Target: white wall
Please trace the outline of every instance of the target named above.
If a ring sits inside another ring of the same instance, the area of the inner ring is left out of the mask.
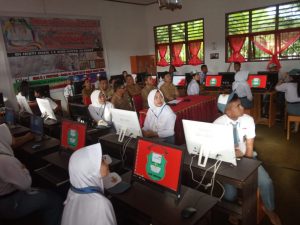
[[[290,0],[253,0],[249,1],[241,0],[183,0],[183,6],[181,10],[169,11],[171,10],[159,10],[158,5],[152,5],[147,7],[146,15],[147,25],[148,42],[148,54],[154,54],[155,50],[154,49],[153,26],[161,25],[200,18],[204,18],[205,48],[205,62],[208,66],[210,72],[216,73],[220,71],[226,71],[229,64],[225,64],[225,14],[231,12],[267,6],[292,1]],[[251,72],[256,72],[260,70],[266,70],[267,61],[262,62],[252,62],[242,64],[242,69],[248,70]],[[299,68],[299,60],[292,60],[288,61],[281,61],[282,69],[284,71],[288,71],[292,68]],[[184,66],[176,69],[181,73],[189,72],[195,67],[200,72],[200,67]],[[209,59],[210,53],[219,53],[219,59],[211,60]],[[168,70],[168,67],[158,67],[158,71],[163,71]],[[216,50],[212,49],[213,45],[211,43],[216,42]],[[233,65],[230,69],[233,70]]]
[[[146,41],[147,37],[145,23],[145,12],[146,8],[142,6],[116,3],[113,3],[101,0],[28,0],[0,0],[0,16],[31,16],[54,17],[90,18],[96,19],[100,19],[102,28],[102,36],[106,58],[106,64],[108,73],[114,75],[119,74],[124,70],[130,71],[130,55],[142,55],[147,52]],[[10,73],[7,64],[5,49],[3,45],[3,38],[0,38],[0,89],[5,95],[9,97],[11,105],[16,107],[16,102],[13,96]],[[61,94],[56,91],[53,95],[57,98],[63,99]]]

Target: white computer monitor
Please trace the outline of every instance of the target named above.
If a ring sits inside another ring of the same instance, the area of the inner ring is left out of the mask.
[[[122,142],[124,138],[124,136],[128,136],[136,138],[138,136],[142,137],[142,133],[137,114],[135,111],[130,111],[118,109],[113,109],[111,110],[112,116],[112,121],[119,137],[118,142]]]
[[[19,104],[21,108],[21,112],[24,112],[25,111],[29,113],[29,114],[33,114],[33,113],[28,103],[26,98],[24,97],[26,96],[22,96],[18,95],[16,96],[17,98],[18,104]]]
[[[39,108],[41,112],[42,117],[46,120],[49,119],[57,120],[56,116],[55,116],[54,112],[51,107],[49,100],[47,99],[36,98]]]
[[[224,161],[236,166],[236,160],[234,144],[233,132],[232,127],[224,125],[195,121],[187,120],[182,120],[183,124],[184,132],[187,148],[189,154],[199,154],[198,165],[205,167],[208,158]]]
[[[173,78],[172,82],[174,86],[178,86],[183,87],[186,85],[186,79],[185,75],[175,75],[177,76],[173,76]]]

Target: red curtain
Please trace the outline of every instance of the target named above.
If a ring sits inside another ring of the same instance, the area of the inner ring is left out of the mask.
[[[290,46],[297,41],[300,37],[300,31],[295,31],[297,32],[290,32],[280,33],[278,37],[280,42],[277,46],[277,49],[275,49],[275,43],[270,43],[265,39],[263,35],[262,35],[251,37],[251,40],[257,48],[270,55],[271,55],[271,59],[268,64],[267,67],[268,68],[270,64],[276,64],[278,69],[280,69],[281,65],[278,58],[278,55],[284,51]]]
[[[228,62],[245,62],[245,58],[240,53],[246,39],[245,37],[230,37],[229,40],[229,44],[232,51],[233,51],[231,55],[228,60]]]
[[[190,65],[201,65],[202,63],[201,59],[198,56],[198,54],[201,48],[202,44],[202,42],[200,41],[196,41],[194,42],[189,42],[189,50],[191,57],[188,63]]]
[[[183,45],[182,43],[176,43],[178,44],[174,44],[173,47],[173,56],[172,65],[176,66],[174,67],[179,67],[183,65],[184,64],[181,58],[180,59],[180,55]]]
[[[169,65],[165,58],[166,53],[168,48],[168,45],[159,45],[158,48],[158,52],[160,56],[160,60],[157,63],[158,66],[167,66]]]

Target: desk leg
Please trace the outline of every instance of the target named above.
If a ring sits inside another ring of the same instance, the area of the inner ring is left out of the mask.
[[[268,124],[269,128],[274,125],[275,125],[276,119],[276,111],[277,113],[276,104],[276,93],[271,93],[270,95],[269,112],[269,117]]]
[[[256,224],[257,216],[257,200],[256,196],[258,184],[258,175],[257,168],[253,173],[247,180],[244,185],[245,186],[241,189],[242,191],[242,219],[241,224],[244,225],[252,225]]]

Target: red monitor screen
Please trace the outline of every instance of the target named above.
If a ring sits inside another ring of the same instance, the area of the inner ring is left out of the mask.
[[[185,75],[177,75],[173,76],[173,85],[176,86],[185,86],[186,84],[186,79]]]
[[[86,126],[85,124],[67,120],[63,120],[62,122],[61,139],[61,146],[75,151],[76,150],[81,148],[85,146],[86,134]]]
[[[180,190],[181,169],[183,160],[183,152],[180,148],[170,145],[163,143],[159,143],[155,142],[142,138],[138,139],[138,144],[136,154],[135,164],[133,172],[133,177],[142,182],[154,184],[159,187],[165,190],[175,193],[179,196]]]
[[[214,76],[216,75],[210,75],[206,76],[205,86],[208,87],[220,87],[222,82],[222,76],[218,75]]]
[[[249,75],[248,77],[248,81],[247,81],[251,89],[252,88],[266,88],[267,80],[267,75]]]

